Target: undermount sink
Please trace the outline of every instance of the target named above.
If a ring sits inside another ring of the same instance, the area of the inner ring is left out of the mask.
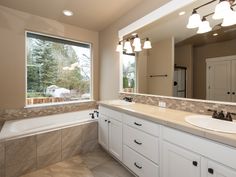
[[[123,106],[135,104],[135,102],[130,102],[123,100],[113,100],[109,102],[111,103],[110,104],[119,106]]]
[[[184,120],[190,124],[195,125],[195,126],[210,130],[219,132],[230,133],[236,133],[236,122],[232,122],[215,119],[211,118],[211,116],[198,115],[194,115],[192,116],[186,116]]]

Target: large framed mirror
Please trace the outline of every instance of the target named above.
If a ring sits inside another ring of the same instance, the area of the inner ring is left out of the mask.
[[[144,40],[148,37],[152,44],[152,48],[147,50],[143,49],[141,51],[128,54],[124,51],[121,56],[122,60],[122,84],[121,92],[128,92],[157,95],[185,98],[207,100],[230,102],[236,102],[236,25],[222,26],[222,19],[216,20],[212,18],[213,13],[219,1],[212,1],[198,0],[150,24],[123,37],[124,41],[131,36],[138,35],[143,46]],[[201,17],[205,16],[212,30],[197,35],[199,28],[190,29],[186,27],[193,10],[197,10],[197,12]],[[236,9],[236,2],[230,0],[231,8]]]

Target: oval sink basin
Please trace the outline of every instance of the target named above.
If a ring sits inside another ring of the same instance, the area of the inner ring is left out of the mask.
[[[122,100],[113,100],[109,102],[110,104],[119,106],[123,106],[135,104],[135,102],[129,102]]]
[[[188,123],[196,126],[202,128],[214,131],[226,133],[236,133],[236,124],[235,122],[231,122],[215,119],[211,118],[211,116],[198,115],[195,115],[191,116],[187,116],[185,117],[185,121],[188,122]]]

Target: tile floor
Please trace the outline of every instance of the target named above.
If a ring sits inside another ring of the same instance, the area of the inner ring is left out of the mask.
[[[104,151],[100,149],[83,155],[76,156],[72,158],[55,164],[47,167],[28,174],[21,176],[22,177],[135,177],[130,172],[117,162],[110,156]]]

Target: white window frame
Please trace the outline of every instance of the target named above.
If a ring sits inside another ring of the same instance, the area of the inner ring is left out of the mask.
[[[75,40],[65,37],[63,37],[52,35],[47,34],[39,32],[29,31],[31,30],[26,30],[25,33],[25,108],[36,107],[52,106],[68,104],[83,103],[94,101],[94,89],[93,76],[94,78],[93,64],[94,60],[93,59],[93,51],[92,44],[88,42],[81,41]],[[27,35],[29,33],[44,36],[59,39],[74,42],[79,43],[83,43],[89,45],[90,49],[90,57],[91,55],[90,64],[90,99],[88,100],[83,100],[69,101],[63,102],[47,103],[43,104],[27,105],[27,84],[28,86],[27,79],[27,51],[28,53]]]

